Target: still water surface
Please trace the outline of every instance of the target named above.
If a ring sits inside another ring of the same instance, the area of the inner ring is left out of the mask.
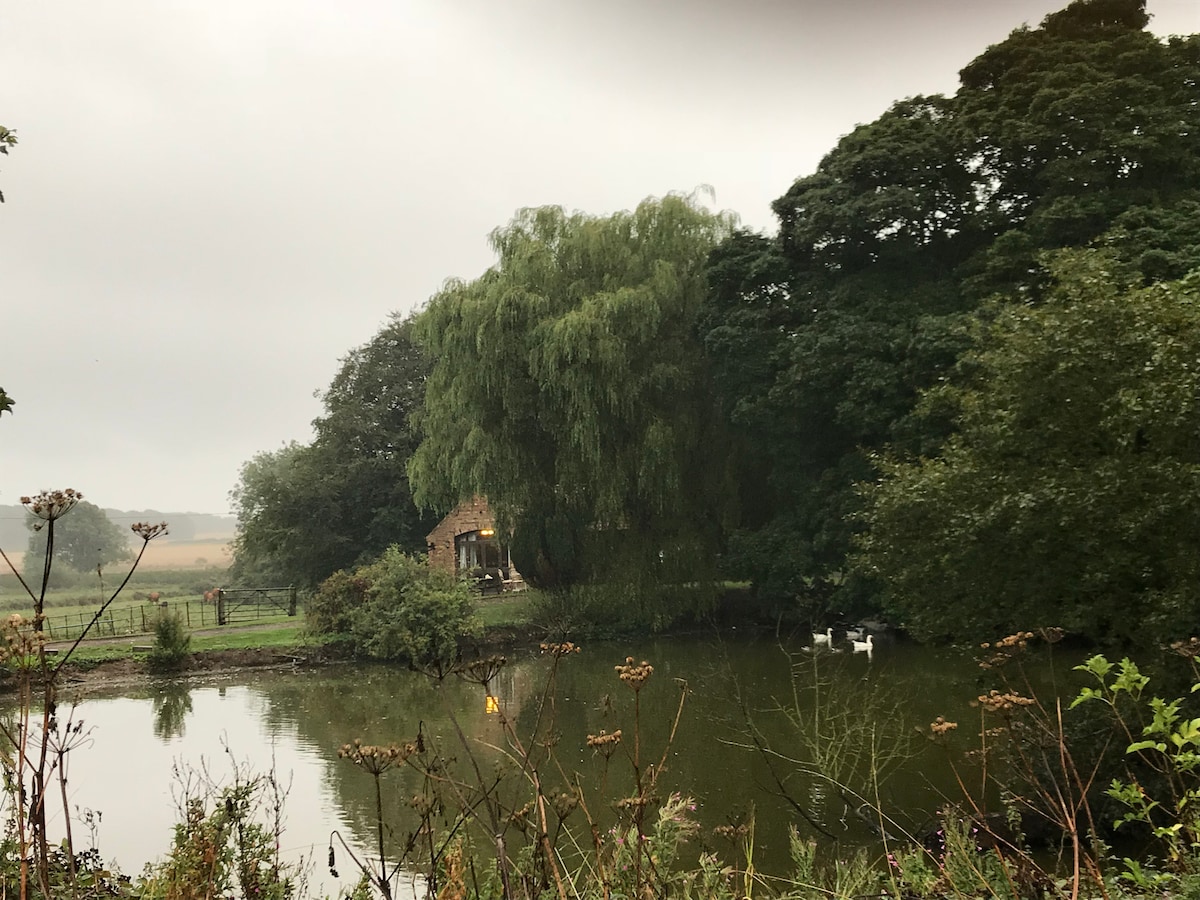
[[[556,751],[563,766],[594,793],[604,778],[602,763],[586,745],[587,734],[633,728],[633,694],[613,673],[626,656],[651,662],[656,671],[641,693],[642,753],[658,761],[682,696],[685,709],[659,782],[662,793],[677,791],[695,798],[705,831],[755,815],[757,864],[763,869],[785,866],[788,828],[849,845],[873,843],[872,827],[857,813],[853,793],[833,790],[830,777],[866,798],[877,796],[896,817],[895,828],[924,829],[938,805],[958,793],[943,750],[919,735],[937,715],[964,720],[964,737],[976,731],[970,700],[997,682],[969,657],[882,640],[871,654],[816,652],[772,638],[674,638],[590,645],[561,662],[554,709],[539,720],[559,736]],[[370,744],[413,739],[419,730],[455,753],[447,705],[482,755],[504,742],[497,716],[487,714],[483,688],[454,680],[438,686],[424,676],[394,667],[343,667],[244,674],[214,680],[162,683],[118,695],[97,690],[80,693],[72,715],[91,729],[91,744],[70,754],[71,803],[101,813],[96,841],[103,855],[131,874],[167,850],[186,773],[206,771],[213,781],[229,784],[234,763],[259,774],[273,769],[288,788],[284,853],[314,859],[314,881],[335,891],[323,871],[331,831],[360,848],[370,840],[374,800],[371,780],[336,753],[340,745],[357,737]],[[513,654],[493,690],[523,736],[534,730],[550,662],[532,651]],[[387,774],[387,816],[401,830],[412,825],[405,802],[420,786],[411,772]],[[615,760],[606,782],[609,801],[628,791]],[[872,777],[871,759],[884,769]]]

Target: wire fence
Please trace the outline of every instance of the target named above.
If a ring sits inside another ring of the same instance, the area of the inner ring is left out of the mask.
[[[228,610],[216,601],[180,599],[110,608],[97,620],[88,633],[89,638],[133,636],[153,633],[156,619],[162,613],[176,613],[182,618],[188,630],[264,622],[294,616],[297,610],[294,589],[281,589],[288,592],[281,597],[276,589],[266,589],[267,593],[260,591],[237,592],[236,604]],[[95,612],[79,611],[63,615],[47,615],[43,624],[43,630],[49,639],[55,641],[74,640],[92,624]]]
[[[217,613],[214,605],[198,601],[181,600],[156,604],[143,604],[110,608],[97,620],[89,633],[89,637],[100,638],[146,634],[153,631],[156,618],[163,612],[178,612],[190,629],[217,626]],[[95,613],[81,611],[64,615],[47,615],[42,628],[50,640],[72,640],[78,638],[93,620]]]

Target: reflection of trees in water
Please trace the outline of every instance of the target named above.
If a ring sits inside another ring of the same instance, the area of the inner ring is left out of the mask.
[[[450,758],[450,767],[465,775],[471,768],[446,710],[452,708],[489,781],[506,769],[505,791],[528,787],[518,776],[520,767],[501,750],[505,742],[497,716],[488,714],[483,687],[452,677],[439,684],[425,676],[396,666],[371,665],[296,672],[285,676],[262,675],[249,686],[264,698],[260,712],[268,733],[294,733],[301,744],[311,747],[326,761],[326,780],[359,845],[373,846],[375,839],[375,796],[372,778],[349,761],[337,758],[338,748],[356,739],[375,746],[416,740],[419,732],[428,748]],[[413,799],[427,788],[421,774],[405,765],[386,772],[382,778],[384,817],[393,850],[404,845],[422,821],[413,805]],[[528,730],[529,708],[537,705],[543,685],[541,673],[547,661],[534,656],[504,668],[491,687],[509,714],[520,716],[523,739]],[[434,832],[443,835],[454,826],[454,809],[439,810]],[[580,731],[579,744],[586,740]]]
[[[337,748],[355,739],[378,745],[415,740],[419,730],[426,742],[447,757],[449,765],[474,782],[470,764],[445,710],[450,705],[480,762],[485,779],[504,795],[504,802],[519,808],[529,790],[516,758],[505,752],[505,742],[497,716],[487,714],[483,688],[452,677],[439,685],[424,676],[397,667],[373,666],[352,669],[331,669],[256,679],[253,689],[264,696],[263,715],[269,731],[291,731],[328,761],[328,780],[357,838],[373,842],[375,801],[372,779],[348,761],[337,759]],[[552,745],[564,768],[547,764],[544,789],[552,796],[570,791],[576,772],[594,788],[604,781],[612,794],[600,806],[633,786],[625,766],[605,777],[603,764],[586,746],[587,734],[631,726],[632,695],[617,679],[612,666],[624,660],[625,648],[603,648],[563,661],[556,701],[539,715],[549,661],[534,654],[511,662],[495,679],[492,688],[529,749]],[[402,845],[421,821],[411,802],[425,788],[422,777],[410,767],[399,767],[383,775],[384,818],[392,832],[393,846]],[[645,734],[658,754],[669,731],[680,693],[670,677],[671,662],[663,659],[664,678],[645,692],[643,706]],[[445,809],[434,827],[438,830],[453,827],[453,810]],[[690,787],[696,779],[688,771],[682,780]]]
[[[269,730],[294,731],[302,743],[314,748],[327,762],[328,780],[358,840],[374,839],[375,792],[371,778],[348,761],[338,759],[337,750],[357,738],[366,744],[382,745],[415,740],[419,730],[432,745],[445,744],[454,732],[445,711],[446,702],[452,703],[466,731],[488,741],[498,741],[498,731],[487,736],[483,697],[479,688],[451,679],[439,687],[424,676],[400,668],[375,665],[352,669],[340,668],[301,673],[283,678],[258,679],[253,687],[267,698],[262,713]],[[388,771],[383,778],[384,819],[392,830],[393,844],[402,844],[420,822],[409,801],[423,789],[421,777],[407,766]],[[477,707],[477,714],[466,712]]]
[[[154,720],[154,732],[157,737],[163,740],[184,736],[186,717],[192,710],[192,703],[189,685],[182,682],[162,682],[152,697]]]
[[[523,653],[498,675],[492,686],[527,746],[535,726],[562,765],[544,766],[546,793],[555,797],[578,779],[596,816],[605,824],[615,815],[610,804],[634,789],[624,751],[614,756],[608,773],[603,758],[587,746],[587,735],[619,729],[632,735],[633,694],[616,676],[613,667],[628,655],[653,662],[656,671],[640,695],[643,760],[658,765],[679,703],[681,678],[688,684],[688,701],[659,785],[664,796],[675,790],[696,797],[707,840],[726,850],[710,833],[752,806],[757,822],[756,839],[764,864],[780,870],[787,866],[788,826],[799,822],[759,755],[746,748],[746,711],[750,711],[766,745],[812,763],[797,738],[795,721],[784,714],[797,703],[806,712],[817,700],[791,679],[791,658],[774,639],[732,641],[720,647],[698,640],[678,639],[590,645],[562,662],[553,707],[538,717],[549,660]],[[451,706],[480,761],[487,781],[507,769],[505,803],[528,789],[515,762],[499,750],[505,743],[496,717],[486,713],[482,687],[451,678],[439,686],[426,677],[401,668],[372,665],[256,675],[248,687],[264,699],[260,713],[268,732],[291,735],[325,759],[327,783],[360,846],[374,844],[375,797],[371,776],[337,755],[338,748],[356,738],[378,745],[415,740],[418,733],[448,756],[454,769],[467,773],[470,764],[455,736],[445,708]],[[917,722],[955,711],[947,705],[951,696],[973,696],[977,669],[948,657],[890,645],[871,662],[849,653],[821,656],[822,682],[827,676],[861,714],[850,718],[875,724],[876,736],[900,724],[900,703],[882,710],[865,702],[875,681],[895,687],[919,710]],[[421,775],[406,766],[383,775],[384,816],[396,848],[421,822],[411,800],[423,791]],[[891,782],[898,804],[926,804],[932,795],[926,786],[926,764]],[[845,805],[804,793],[811,781],[788,772],[791,794],[820,811],[822,820],[839,820]],[[433,827],[440,835],[453,825],[453,809],[439,810]],[[822,691],[822,705],[828,710],[831,696]]]

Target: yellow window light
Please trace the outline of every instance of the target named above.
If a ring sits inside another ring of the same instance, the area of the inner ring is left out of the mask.
[[[486,697],[485,710],[486,714],[497,714],[499,711],[499,702],[497,697],[489,695]]]

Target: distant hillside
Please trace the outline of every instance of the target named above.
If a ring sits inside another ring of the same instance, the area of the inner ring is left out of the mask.
[[[128,511],[107,508],[103,511],[115,523],[125,528],[136,522],[143,521],[154,523],[166,521],[169,527],[168,542],[210,541],[221,542],[232,540],[235,535],[236,521],[234,517],[208,514],[163,512],[155,510],[132,510]],[[26,514],[24,508],[19,505],[0,505],[0,547],[6,551],[23,551],[27,545],[29,533],[25,524]],[[137,540],[131,531],[131,540]]]

